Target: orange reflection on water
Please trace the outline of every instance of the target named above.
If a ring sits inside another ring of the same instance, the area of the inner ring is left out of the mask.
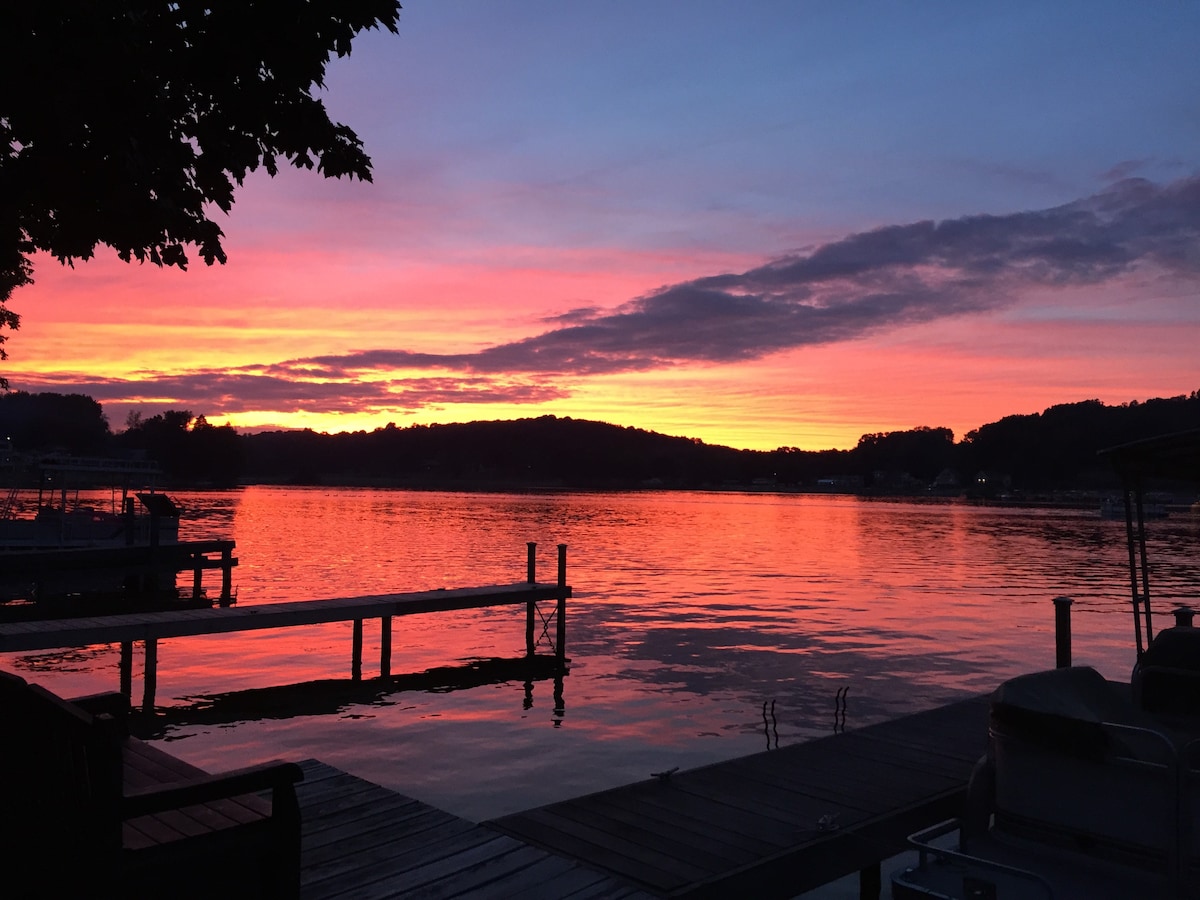
[[[233,537],[240,563],[234,573],[239,605],[524,581],[526,541],[538,542],[539,581],[555,578],[555,544],[569,544],[568,675],[512,668],[524,653],[525,617],[522,605],[394,619],[390,684],[379,682],[380,624],[366,623],[362,687],[350,684],[350,623],[164,641],[160,647],[157,703],[172,750],[206,767],[265,758],[314,756],[468,816],[485,817],[636,778],[677,765],[694,765],[830,732],[839,690],[849,728],[993,688],[1004,677],[1054,664],[1052,597],[1073,596],[1076,658],[1112,677],[1126,678],[1133,657],[1122,523],[1101,519],[1096,511],[985,508],[962,504],[874,501],[839,496],[735,493],[488,494],[255,487],[235,491],[182,494],[184,538]],[[116,650],[103,647],[65,653],[9,655],[2,663],[68,694],[116,687]],[[1195,595],[1197,529],[1182,517],[1151,533],[1159,610]],[[553,778],[538,775],[538,761],[553,760]]]

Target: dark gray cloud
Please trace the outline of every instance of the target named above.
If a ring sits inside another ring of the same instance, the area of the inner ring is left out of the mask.
[[[315,381],[257,372],[204,371],[171,376],[148,373],[140,379],[84,379],[68,374],[31,380],[12,379],[14,388],[29,392],[46,391],[84,393],[103,403],[185,407],[206,415],[230,415],[252,411],[343,413],[416,409],[450,403],[542,403],[567,395],[559,388],[518,379],[482,377],[435,377],[379,381],[361,380]]]
[[[537,403],[568,396],[571,378],[697,363],[723,363],[754,359],[783,350],[852,340],[893,328],[1002,308],[1030,288],[1099,285],[1142,267],[1192,280],[1200,278],[1200,180],[1200,176],[1164,185],[1129,178],[1098,194],[1057,208],[1004,215],[982,215],[877,228],[773,260],[745,272],[713,275],[659,288],[611,310],[578,307],[546,320],[546,332],[468,354],[436,354],[384,349],[298,359],[228,371],[207,371],[115,381],[81,380],[69,374],[30,383],[11,379],[19,390],[82,390],[102,401],[185,405],[213,416],[258,410],[336,412],[411,410],[448,403]],[[390,370],[423,370],[439,374],[420,377],[378,377]]]
[[[610,311],[574,309],[552,320],[554,327],[540,335],[468,354],[420,354],[387,349],[299,360],[284,365],[342,377],[379,367],[436,368],[479,373],[539,373],[574,376],[649,369],[684,363],[721,363],[758,358],[780,350],[845,341],[892,328],[1000,308],[1029,288],[1102,284],[1140,267],[1152,266],[1189,278],[1200,276],[1200,177],[1161,186],[1139,179],[1127,179],[1101,193],[1057,208],[1004,215],[977,215],[939,222],[926,221],[878,228],[774,260],[745,272],[709,276],[660,288]]]

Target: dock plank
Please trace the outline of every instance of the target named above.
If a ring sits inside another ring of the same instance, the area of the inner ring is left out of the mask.
[[[696,835],[698,840],[711,841],[759,856],[766,856],[789,845],[772,825],[759,817],[731,809],[721,811],[721,820],[724,826],[719,834],[713,834],[711,817],[715,809],[710,802],[679,791],[662,790],[639,793],[607,792],[593,797],[593,802],[601,808],[612,806],[620,809],[626,814],[639,816],[645,821],[653,821],[665,828],[676,828],[681,834]]]
[[[657,834],[673,835],[701,853],[729,861],[730,865],[739,865],[773,848],[763,841],[743,836],[740,832],[730,830],[728,820],[720,832],[714,833],[710,823],[703,820],[671,814],[661,807],[648,804],[624,804],[610,795],[595,798],[595,808],[603,815],[613,820],[620,826],[645,829]]]
[[[709,836],[715,832],[710,826],[707,830],[687,829],[598,803],[592,803],[585,810],[575,806],[562,807],[556,811],[578,825],[609,835],[620,835],[623,840],[632,842],[659,855],[696,867],[702,861],[705,868],[729,868],[742,864],[752,857],[744,852],[740,853]]]
[[[551,810],[543,808],[522,813],[522,832],[513,836],[544,849],[553,848],[554,853],[581,861],[586,860],[589,866],[606,870],[627,878],[654,893],[662,894],[676,886],[706,879],[714,874],[714,870],[695,867],[653,853],[635,843],[624,840],[620,834],[613,834],[579,825]]]
[[[669,780],[641,782],[485,822],[500,832],[615,875],[659,896],[719,897],[732,895],[789,897],[874,864],[904,848],[908,834],[955,814],[963,800],[970,771],[985,749],[987,704],[985,697],[972,697],[940,708],[848,732],[674,774]]]
[[[572,596],[569,585],[523,583],[355,597],[269,603],[260,605],[128,613],[96,617],[0,623],[0,653],[87,646],[94,644],[154,640],[208,634],[220,634],[304,625],[310,625],[437,612],[457,611],[552,600]]]
[[[305,900],[389,900],[400,897],[461,898],[527,897],[536,900],[649,897],[627,881],[565,856],[558,856],[361,779],[312,759],[301,763],[306,779],[296,786],[302,820],[301,857],[301,897]]]
[[[472,823],[456,819],[449,822],[427,823],[428,827],[410,830],[406,828],[381,830],[361,835],[344,835],[335,842],[313,847],[306,844],[305,865],[310,883],[315,884],[323,880],[337,879],[382,859],[401,860],[407,853],[416,862],[424,859],[433,851],[439,857],[453,853],[457,847],[473,846],[488,837],[478,834],[478,828]],[[356,848],[348,857],[345,851],[348,846]]]

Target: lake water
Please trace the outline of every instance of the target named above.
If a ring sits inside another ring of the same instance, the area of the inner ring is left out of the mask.
[[[355,690],[350,684],[350,623],[165,641],[159,645],[158,734],[174,753],[207,768],[223,769],[271,758],[317,758],[475,821],[639,779],[674,766],[686,768],[829,734],[841,721],[852,728],[930,707],[1054,662],[1053,597],[1073,596],[1075,658],[1114,678],[1127,678],[1134,654],[1123,521],[1103,520],[1096,511],[977,507],[963,503],[893,502],[827,495],[678,492],[491,494],[249,487],[237,491],[174,494],[186,511],[182,539],[234,538],[240,563],[233,577],[240,605],[524,581],[527,540],[539,542],[539,581],[553,581],[557,543],[568,544],[568,675],[558,680],[470,666],[473,661],[522,656],[525,635],[523,607],[395,619],[392,674],[438,670],[425,681]],[[1195,603],[1200,583],[1200,519],[1184,514],[1149,523],[1154,599],[1160,627],[1178,602]],[[0,655],[0,665],[67,696],[117,687],[117,647],[104,645],[80,650]],[[378,624],[366,623],[364,675],[378,662]],[[135,697],[140,696],[141,653],[135,653]]]

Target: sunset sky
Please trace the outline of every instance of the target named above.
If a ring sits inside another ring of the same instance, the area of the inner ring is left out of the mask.
[[[306,427],[327,431],[553,415],[602,420],[739,447],[852,447],[863,433],[945,425],[957,436],[1002,416],[1095,397],[1111,404],[1200,390],[1200,4],[1188,0],[962,3],[688,1],[406,0],[396,35],[372,31],[330,67],[323,98],[333,118],[356,129],[374,163],[374,184],[327,180],[306,171],[252,176],[222,224],[229,264],[207,268],[195,257],[187,272],[120,263],[110,250],[71,270],[39,256],[33,286],[16,291],[9,306],[23,317],[2,370],[15,390],[85,392],[102,402],[115,429],[131,410],[186,409],[241,428]]]

